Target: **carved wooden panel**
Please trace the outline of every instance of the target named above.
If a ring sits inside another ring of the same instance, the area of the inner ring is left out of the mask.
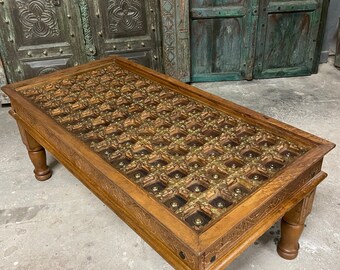
[[[59,26],[57,20],[57,16],[56,12],[55,7],[51,1],[40,1],[36,0],[34,1],[16,0],[17,6],[18,19],[21,24],[21,27],[25,41],[29,40],[30,44],[33,41],[28,39],[50,37],[56,37],[60,35]]]
[[[190,56],[191,58],[190,49],[189,16],[189,1],[183,0],[160,0],[160,4],[162,25],[162,37],[163,55],[164,69],[165,73],[182,81],[189,82],[190,80]]]
[[[289,1],[285,0],[267,0],[262,2],[262,6],[260,6],[260,15],[257,48],[256,63],[254,72],[256,78],[280,77],[286,76],[309,75],[313,72],[316,45],[318,37],[320,20],[321,16],[322,0]]]
[[[3,57],[8,78],[11,82],[36,76],[63,68],[85,62],[86,58],[83,52],[83,37],[80,25],[80,15],[79,10],[73,1],[31,0],[7,0],[0,3],[0,35],[1,53]]]
[[[94,58],[98,58],[113,54],[119,54],[156,70],[162,71],[162,60],[160,44],[161,42],[159,9],[157,0],[114,0],[100,1],[82,1],[82,5],[87,5],[88,11],[88,27],[92,35],[91,39],[88,43],[92,43],[92,54]]]
[[[133,182],[163,205],[167,210],[197,233],[203,232],[263,185],[267,183],[300,156],[310,149],[305,146],[299,146],[260,127],[247,123],[239,118],[222,112],[174,91],[156,82],[152,81],[114,64],[33,88],[25,88],[17,90],[53,118],[59,124],[84,142],[103,159]]]
[[[220,80],[251,79],[254,53],[254,48],[253,44],[256,26],[257,14],[253,12],[252,8],[256,10],[256,6],[252,6],[252,1],[237,0],[231,1],[211,1],[191,0],[190,10],[191,28],[191,69],[192,73],[191,78],[192,81],[211,81]]]

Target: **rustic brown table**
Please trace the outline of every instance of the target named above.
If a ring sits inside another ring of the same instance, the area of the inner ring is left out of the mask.
[[[305,220],[311,209],[316,187],[327,176],[321,169],[323,156],[334,147],[332,143],[168,77],[122,58],[110,57],[108,58],[40,77],[5,86],[3,90],[10,97],[12,104],[11,114],[17,121],[22,137],[35,168],[34,172],[37,180],[46,180],[52,175],[46,163],[45,148],[50,152],[171,264],[177,269],[223,269],[282,216],[281,240],[278,245],[278,253],[282,258],[293,259],[298,255],[298,240],[304,227]]]

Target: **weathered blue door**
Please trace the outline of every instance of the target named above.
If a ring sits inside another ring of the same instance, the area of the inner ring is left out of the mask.
[[[291,76],[309,75],[313,73],[313,69],[315,60],[315,50],[318,39],[322,6],[323,0],[305,0],[301,1],[283,0],[264,0],[260,2],[258,28],[258,33],[256,51],[256,59],[254,73],[254,78],[265,78]]]
[[[254,57],[257,16],[257,12],[258,0],[191,0],[190,10],[191,32],[190,30],[191,52],[191,81],[203,81],[232,80],[248,79],[252,79],[252,74]]]

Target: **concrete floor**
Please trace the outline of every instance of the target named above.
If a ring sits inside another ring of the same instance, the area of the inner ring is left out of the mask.
[[[99,270],[103,269],[166,270],[172,268],[135,233],[61,165],[49,156],[48,161],[54,172],[52,180],[45,182],[34,181],[32,167],[18,133],[14,120],[7,114],[8,108],[0,108],[0,269],[90,269]],[[300,241],[301,250],[298,259],[291,261],[282,260],[276,253],[276,245],[280,232],[278,223],[260,238],[230,265],[229,270],[245,270],[252,269],[265,270],[340,269],[340,196],[340,186],[339,181],[340,169],[340,72],[329,63],[321,65],[319,74],[308,77],[236,82],[201,83],[196,86],[325,138],[339,145],[325,159],[323,169],[330,175],[319,187],[312,214],[308,218],[306,227]]]

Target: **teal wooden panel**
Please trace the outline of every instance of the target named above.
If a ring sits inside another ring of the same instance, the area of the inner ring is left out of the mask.
[[[261,7],[260,17],[258,27],[258,37],[254,75],[255,78],[266,78],[292,76],[310,75],[313,71],[316,44],[319,31],[319,27],[321,11],[320,6],[316,0],[300,1],[272,1],[268,4]]]
[[[192,64],[192,70],[193,76],[208,74],[212,76],[216,74],[232,72],[236,70],[240,67],[241,57],[241,51],[242,37],[241,33],[242,25],[242,19],[232,18],[230,19],[213,19],[195,20],[192,22],[191,31],[192,37],[191,42]]]
[[[235,0],[192,0],[190,4],[190,14],[191,26],[190,31],[191,51],[191,81],[195,82],[202,81],[210,81],[252,79],[252,73],[254,54],[254,45],[257,16],[257,1]]]

